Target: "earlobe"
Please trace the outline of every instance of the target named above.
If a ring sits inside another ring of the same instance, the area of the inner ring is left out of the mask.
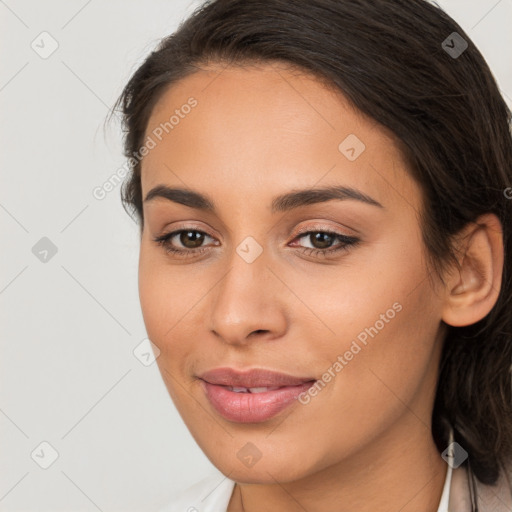
[[[442,319],[446,324],[459,327],[474,324],[486,316],[494,306],[498,298],[501,287],[504,257],[502,225],[495,214],[486,214],[479,217],[475,222],[466,226],[458,239],[460,268],[452,273],[446,283],[446,293]]]

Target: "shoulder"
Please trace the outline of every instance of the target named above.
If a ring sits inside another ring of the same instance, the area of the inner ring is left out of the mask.
[[[166,504],[156,512],[226,512],[235,484],[236,483],[219,473],[212,473],[205,476],[192,485],[178,492],[173,493]]]

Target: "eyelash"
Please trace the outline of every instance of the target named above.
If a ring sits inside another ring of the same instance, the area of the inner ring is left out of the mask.
[[[309,255],[331,255],[343,251],[348,251],[360,243],[360,239],[344,235],[336,232],[325,230],[309,230],[298,234],[296,238],[300,239],[312,234],[321,233],[329,235],[342,242],[341,244],[334,249],[318,249],[306,247],[301,251]],[[196,229],[188,229],[177,230],[152,239],[159,245],[162,246],[167,253],[172,254],[178,257],[190,257],[204,252],[209,249],[205,247],[194,249],[178,249],[171,245],[171,238],[184,232],[189,232],[200,233],[210,237],[207,233]]]

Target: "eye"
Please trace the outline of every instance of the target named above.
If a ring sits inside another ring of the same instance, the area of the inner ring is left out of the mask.
[[[361,241],[358,238],[331,231],[323,230],[310,230],[300,234],[296,239],[302,239],[304,238],[310,242],[313,247],[305,247],[303,252],[309,255],[319,256],[317,255],[327,256],[340,251],[348,251],[350,247],[356,246]],[[340,243],[332,248],[333,244],[337,239]]]
[[[192,256],[196,254],[204,252],[207,248],[201,246],[206,237],[211,238],[209,235],[201,231],[194,229],[182,229],[157,237],[153,239],[156,243],[163,247],[167,253],[174,254],[178,256]],[[178,248],[172,243],[175,238],[184,246],[184,249]]]
[[[162,246],[168,254],[172,254],[178,257],[188,257],[203,253],[210,249],[202,245],[206,238],[214,239],[206,233],[202,231],[190,228],[188,229],[177,230],[167,234],[162,235],[153,239],[158,245]],[[348,251],[350,247],[356,246],[360,241],[358,238],[331,231],[323,230],[312,230],[301,233],[294,240],[306,239],[310,241],[313,247],[305,247],[301,245],[303,252],[309,255],[320,255],[325,256],[342,251]],[[181,244],[182,248],[175,246],[176,241]],[[332,246],[337,239],[339,241],[338,245]]]

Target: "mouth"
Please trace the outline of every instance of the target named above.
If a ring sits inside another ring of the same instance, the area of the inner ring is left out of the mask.
[[[269,391],[274,391],[278,389],[280,389],[287,386],[273,387],[257,387],[249,388],[233,386],[225,386],[228,390],[233,392],[240,393],[261,393]]]
[[[244,372],[229,368],[218,368],[204,373],[199,376],[204,393],[216,412],[229,421],[240,423],[259,423],[269,420],[294,403],[301,394],[309,389],[317,381],[312,377],[298,377],[287,374],[261,369],[254,369]]]

